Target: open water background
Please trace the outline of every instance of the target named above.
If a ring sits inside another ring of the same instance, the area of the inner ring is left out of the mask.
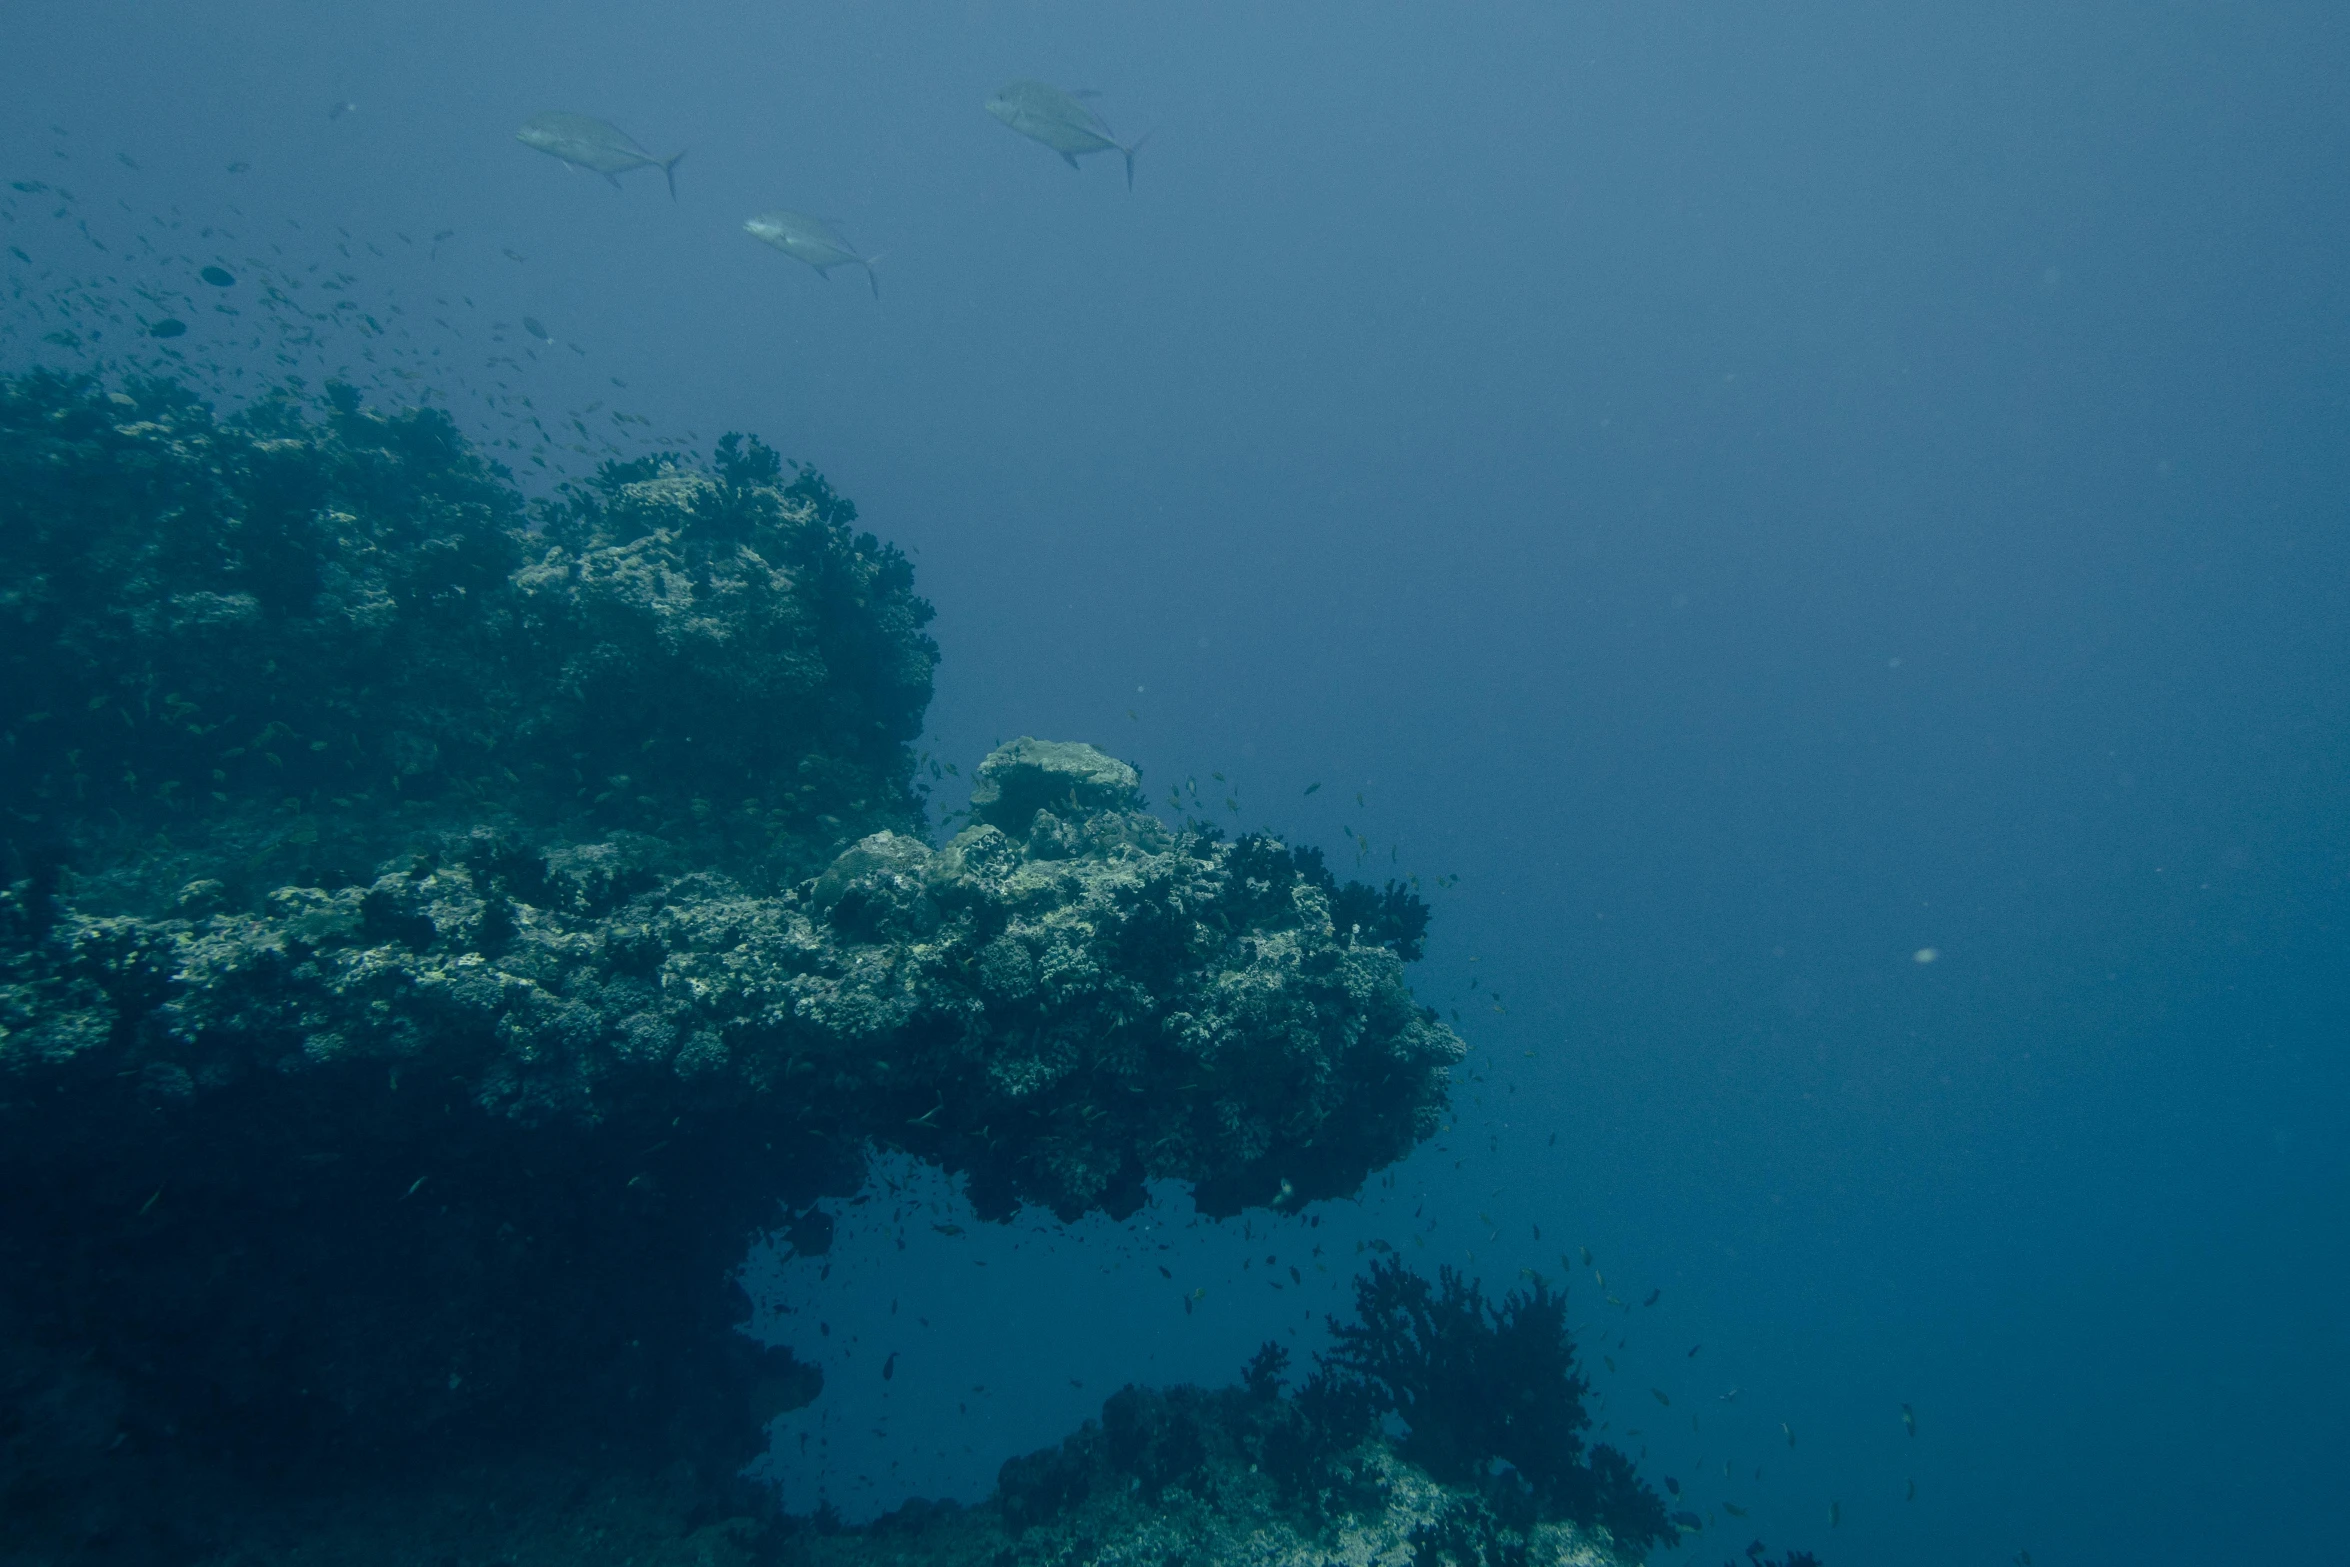
[[[980,1494],[1004,1456],[1058,1438],[1122,1380],[1223,1379],[1268,1335],[1306,1348],[1372,1236],[1506,1284],[1524,1266],[1571,1273],[1604,1421],[1717,1523],[1671,1561],[1807,1543],[1836,1564],[2328,1560],[2350,1426],[2345,889],[2350,860],[2350,533],[2345,533],[2350,13],[2322,3],[1610,3],[1477,6],[17,3],[0,23],[0,174],[71,188],[14,200],[0,363],[70,363],[125,343],[46,344],[67,276],[114,277],[112,299],[218,256],[241,275],[329,276],[399,333],[258,350],[203,297],[174,349],[210,373],[348,370],[391,399],[430,389],[528,476],[662,436],[750,429],[821,468],[915,559],[946,652],[928,749],[963,766],[1016,733],[1091,740],[1140,763],[1155,797],[1195,779],[1208,814],[1325,844],[1342,874],[1420,876],[1439,914],[1418,986],[1476,1045],[1455,1128],[1352,1205],[1206,1227],[1173,1194],[1126,1224],[978,1226],[922,1171],[891,1165],[824,1259],[753,1257],[766,1329],[828,1366],[827,1393],[781,1427],[773,1465],[790,1498],[864,1516],[909,1494]],[[978,107],[1017,76],[1088,88],[1122,135],[1152,132],[1129,195],[1113,155],[1074,174]],[[608,117],[680,167],[674,205],[648,170],[615,191],[514,141],[521,120],[555,107]],[[881,261],[882,299],[753,243],[741,220],[774,205],[822,213]],[[595,422],[587,453],[539,446],[513,396]]]

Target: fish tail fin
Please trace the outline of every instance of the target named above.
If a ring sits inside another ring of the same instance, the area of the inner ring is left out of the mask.
[[[676,190],[674,172],[676,166],[686,155],[686,150],[682,150],[661,163],[672,199],[676,201]]]
[[[862,263],[868,275],[869,284],[874,298],[878,300],[880,296],[878,277],[875,267],[886,253],[880,253],[871,257],[865,258]]]
[[[1119,148],[1124,158],[1127,185],[1130,192],[1133,188],[1134,166],[1137,155],[1155,132],[1156,126],[1146,132],[1132,143]]]

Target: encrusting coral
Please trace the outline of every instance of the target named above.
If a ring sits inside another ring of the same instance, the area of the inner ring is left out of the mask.
[[[707,470],[648,458],[533,508],[434,411],[378,414],[337,389],[319,409],[284,396],[223,422],[173,388],[28,377],[0,385],[0,1237],[0,1503],[52,1532],[155,1529],[158,1555],[181,1551],[218,1465],[274,1474],[566,1434],[599,1462],[683,1463],[721,1492],[770,1413],[812,1395],[814,1374],[738,1335],[725,1279],[750,1232],[824,1192],[854,1189],[866,1147],[889,1143],[965,1175],[981,1210],[1130,1211],[1151,1179],[1187,1180],[1211,1213],[1345,1192],[1437,1127],[1459,1041],[1404,986],[1427,913],[1406,891],[1337,884],[1313,851],[1162,822],[1142,809],[1132,769],[1090,747],[1018,740],[979,767],[970,826],[933,848],[913,755],[937,654],[904,556],[854,527],[854,507],[756,442],[728,437]],[[77,1421],[42,1424],[71,1382]]]

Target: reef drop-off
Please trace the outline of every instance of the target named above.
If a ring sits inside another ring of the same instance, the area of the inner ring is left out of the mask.
[[[0,386],[0,1491],[25,1559],[189,1559],[217,1547],[238,1499],[504,1454],[661,1477],[688,1516],[725,1516],[765,1418],[816,1393],[809,1369],[742,1336],[729,1275],[750,1235],[859,1180],[866,1148],[892,1145],[964,1176],[982,1212],[1131,1210],[1149,1180],[1185,1180],[1210,1213],[1347,1192],[1436,1128],[1460,1043],[1404,986],[1426,914],[1408,895],[1337,883],[1314,852],[1151,816],[1128,766],[1088,746],[1018,740],[979,766],[968,826],[934,845],[913,757],[937,656],[908,563],[816,475],[730,436],[705,470],[649,458],[532,505],[438,413],[274,397],[227,421],[177,389],[33,375]]]

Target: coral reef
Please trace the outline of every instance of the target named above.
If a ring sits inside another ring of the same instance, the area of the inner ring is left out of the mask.
[[[1386,1258],[1357,1280],[1358,1321],[1331,1324],[1336,1346],[1319,1373],[1341,1395],[1380,1415],[1393,1414],[1407,1427],[1399,1453],[1448,1484],[1483,1484],[1501,1505],[1601,1527],[1635,1553],[1674,1535],[1660,1497],[1636,1477],[1626,1456],[1604,1443],[1583,1451],[1585,1382],[1575,1370],[1572,1339],[1565,1326],[1565,1298],[1539,1278],[1493,1307],[1477,1284],[1444,1267],[1436,1285]]]
[[[1010,1460],[988,1502],[970,1510],[917,1503],[860,1531],[801,1536],[785,1554],[816,1567],[858,1567],[869,1561],[1118,1562],[1390,1563],[1418,1567],[1594,1567],[1642,1559],[1653,1546],[1679,1539],[1659,1500],[1612,1448],[1580,1449],[1586,1417],[1558,1296],[1540,1284],[1491,1308],[1476,1287],[1447,1272],[1436,1287],[1390,1263],[1357,1280],[1358,1321],[1332,1324],[1338,1344],[1294,1396],[1281,1391],[1286,1352],[1268,1343],[1231,1389],[1125,1387],[1061,1446]],[[1391,1438],[1381,1422],[1399,1415],[1406,1433]]]
[[[1133,770],[1090,747],[1018,740],[979,767],[969,826],[933,848],[912,757],[936,657],[909,569],[820,478],[730,435],[707,471],[649,458],[533,508],[432,411],[385,416],[334,390],[319,409],[282,396],[224,422],[173,388],[34,377],[0,383],[0,824],[0,1506],[47,1539],[182,1560],[199,1550],[219,1472],[292,1480],[552,1441],[602,1464],[688,1474],[708,1518],[740,1509],[731,1476],[770,1414],[814,1395],[813,1373],[739,1335],[726,1278],[750,1233],[859,1180],[865,1148],[888,1143],[967,1175],[981,1210],[1128,1211],[1151,1178],[1188,1180],[1210,1212],[1344,1192],[1435,1128],[1460,1044],[1404,987],[1427,911],[1405,891],[1337,884],[1311,850],[1162,823],[1141,808]]]

